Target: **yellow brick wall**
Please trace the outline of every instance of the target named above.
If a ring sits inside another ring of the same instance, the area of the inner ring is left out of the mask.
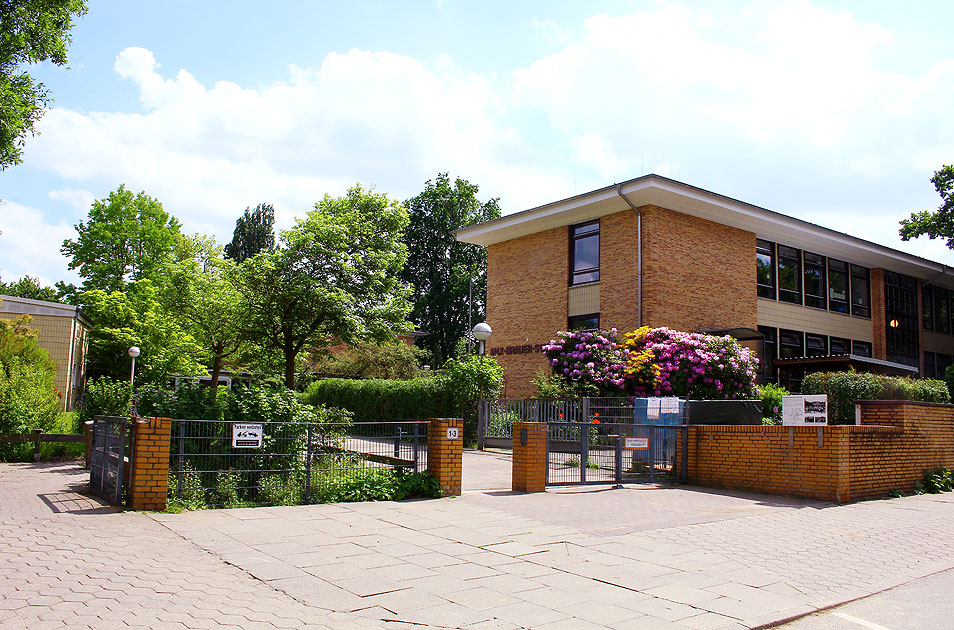
[[[429,419],[427,455],[428,471],[439,480],[442,496],[457,496],[461,494],[462,467],[462,451],[464,424],[462,419],[442,418]],[[455,439],[448,439],[446,430],[450,428],[456,428],[459,436]]]
[[[133,462],[130,485],[131,508],[138,510],[161,511],[166,508],[168,485],[168,471],[170,444],[171,418],[137,418],[134,425],[135,431]]]
[[[512,490],[516,492],[544,492],[546,488],[547,448],[547,423],[541,422],[515,422],[512,426],[513,455],[512,460]],[[526,431],[526,444],[522,443],[521,434]]]

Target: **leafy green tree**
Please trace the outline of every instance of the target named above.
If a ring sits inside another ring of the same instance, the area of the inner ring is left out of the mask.
[[[106,199],[94,201],[87,222],[79,222],[75,227],[78,233],[77,240],[68,239],[64,241],[60,251],[70,259],[69,270],[79,269],[79,273],[84,279],[83,290],[99,289],[106,292],[121,291],[130,283],[147,278],[159,284],[164,276],[163,269],[177,259],[182,237],[178,220],[163,210],[161,203],[143,192],[134,195],[122,185],[117,191],[111,192]]]
[[[130,375],[130,359],[127,354],[129,346],[138,346],[142,351],[136,363],[136,383],[162,384],[170,374],[194,375],[204,373],[202,347],[184,326],[165,308],[153,283],[146,278],[129,284],[125,291],[106,292],[98,289],[79,294],[78,300],[84,311],[95,324],[89,335],[89,376],[94,377],[106,376],[118,380],[127,380]]]
[[[407,288],[397,277],[407,257],[407,249],[399,240],[409,218],[402,204],[356,185],[341,197],[325,196],[307,216],[281,235],[279,247],[275,251],[262,252],[244,261],[239,268],[237,287],[243,296],[243,335],[264,353],[276,353],[282,358],[285,386],[294,387],[296,359],[303,349],[317,349],[338,343],[353,344],[360,340],[385,340],[406,329]]]
[[[46,351],[37,344],[36,332],[29,328],[30,316],[23,316],[11,321],[0,319],[0,433],[25,433],[35,429],[48,430],[57,418],[60,395],[55,386],[56,367]],[[17,454],[19,444],[0,444],[0,460],[6,459]]]
[[[47,61],[62,67],[67,61],[67,45],[71,42],[70,33],[74,18],[84,15],[87,10],[85,0],[0,0],[0,171],[22,161],[22,150],[26,135],[33,133],[34,126],[51,100],[49,90],[41,83],[37,83],[22,67]]]
[[[908,219],[902,219],[900,233],[902,240],[906,241],[924,235],[928,235],[930,239],[941,238],[947,239],[947,247],[954,250],[954,166],[946,165],[936,172],[931,180],[942,199],[942,203],[936,211],[923,211],[912,213]]]
[[[413,286],[413,308],[410,318],[421,330],[429,334],[419,342],[429,353],[432,365],[441,365],[453,355],[456,342],[468,334],[468,293],[473,279],[473,324],[482,321],[486,310],[486,250],[482,247],[457,241],[453,231],[469,225],[498,218],[501,214],[497,198],[481,203],[477,198],[478,186],[458,177],[452,184],[447,173],[440,173],[434,181],[428,181],[423,192],[407,201],[410,223],[403,238],[410,255],[400,277]]]
[[[419,377],[423,374],[420,364],[427,354],[423,349],[412,346],[400,341],[391,341],[378,344],[370,342],[359,342],[354,347],[320,355],[311,366],[313,371],[324,376],[346,377],[350,378],[407,379]]]
[[[5,283],[0,280],[0,294],[30,299],[55,302],[59,302],[59,296],[57,291],[50,287],[45,287],[40,285],[38,278],[28,275],[26,275],[16,281]]]
[[[237,219],[232,241],[225,246],[225,256],[239,263],[253,256],[261,251],[271,249],[275,246],[274,223],[274,207],[270,204],[260,204],[252,211],[246,208],[243,215]]]
[[[242,351],[240,295],[234,282],[235,262],[217,256],[222,251],[216,247],[211,251],[205,250],[198,256],[174,264],[171,268],[166,288],[162,296],[166,307],[187,323],[196,339],[208,353],[212,364],[211,373],[212,383],[216,385],[224,364]],[[216,398],[218,388],[214,386],[209,388],[212,400]]]

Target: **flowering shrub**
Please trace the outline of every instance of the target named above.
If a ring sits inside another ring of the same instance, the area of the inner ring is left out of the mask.
[[[625,335],[620,345],[625,354],[626,364],[623,372],[627,378],[627,390],[638,396],[685,396],[697,399],[734,399],[754,396],[754,383],[758,360],[751,352],[729,336],[719,337],[697,333],[678,332],[665,327],[653,329],[644,327]]]
[[[626,361],[622,350],[617,342],[617,333],[616,329],[593,332],[585,331],[560,332],[557,339],[553,340],[542,348],[556,377],[564,381],[566,393],[582,396],[604,395],[620,392],[624,386]]]

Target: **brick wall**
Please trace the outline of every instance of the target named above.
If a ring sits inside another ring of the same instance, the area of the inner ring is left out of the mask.
[[[133,463],[130,482],[130,491],[131,507],[136,510],[160,511],[166,509],[168,478],[168,470],[170,443],[171,418],[137,418],[134,422],[134,440]]]
[[[488,246],[488,259],[487,321],[493,329],[493,334],[487,345],[488,352],[513,346],[547,344],[557,332],[567,327],[568,279],[568,227],[561,227]],[[524,397],[533,394],[534,388],[530,382],[541,369],[549,369],[541,352],[534,351],[528,354],[506,354],[494,356],[505,369],[504,397]]]
[[[862,426],[799,427],[725,426],[690,426],[689,482],[697,485],[744,490],[839,502],[885,497],[890,490],[911,491],[926,469],[941,465],[954,469],[954,406],[904,401],[864,401],[862,405]]]
[[[871,268],[870,273],[871,324],[873,332],[873,357],[877,359],[886,360],[887,356],[886,345],[886,332],[885,297],[884,270],[880,268]]]
[[[547,446],[547,422],[517,422],[512,425],[513,456],[512,461],[512,490],[516,492],[544,492],[546,488]],[[526,443],[521,439],[524,431],[526,435]]]
[[[757,308],[755,250],[755,234],[655,206],[645,206],[643,210],[643,256],[644,324],[655,327],[664,326],[687,331],[716,328],[745,327],[755,328],[757,324]]]
[[[601,314],[601,327],[606,328],[616,327],[621,333],[635,330],[638,326],[638,273],[637,216],[635,212],[630,209],[625,211],[601,217],[601,234],[600,305],[598,310]]]
[[[429,419],[427,455],[428,471],[439,480],[441,491],[441,496],[457,496],[461,494],[462,467],[462,449],[464,429],[463,419],[445,418]],[[457,438],[448,438],[448,429],[457,428]]]

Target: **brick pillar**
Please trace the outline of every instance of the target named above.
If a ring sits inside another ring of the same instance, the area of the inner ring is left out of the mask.
[[[887,356],[886,349],[886,312],[885,297],[884,270],[880,268],[871,268],[870,273],[870,283],[871,317],[873,332],[873,358],[885,360]]]
[[[517,422],[512,425],[513,454],[512,463],[512,490],[516,492],[544,492],[546,488],[546,478],[547,456],[546,448],[547,434],[547,422]]]
[[[136,510],[162,511],[166,508],[171,425],[171,418],[134,418],[134,435],[133,460],[130,483],[130,497],[131,507]]]
[[[428,465],[427,470],[439,480],[442,496],[456,496],[461,494],[462,464],[462,448],[464,428],[463,419],[453,418],[431,418],[429,422],[427,451]]]

